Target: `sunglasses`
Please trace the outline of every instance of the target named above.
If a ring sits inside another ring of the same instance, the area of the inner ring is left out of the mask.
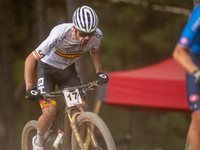
[[[86,33],[79,30],[79,36],[84,37],[89,36],[90,37],[94,35],[95,31],[90,33]]]

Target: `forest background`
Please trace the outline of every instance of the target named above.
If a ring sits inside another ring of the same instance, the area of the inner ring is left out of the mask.
[[[155,0],[127,0],[124,2],[104,0],[61,0],[57,1],[51,0],[37,0],[33,1],[19,0],[1,0],[0,3],[0,77],[0,103],[0,144],[2,149],[11,150],[16,150],[20,149],[20,140],[23,127],[27,121],[37,119],[41,112],[38,102],[32,102],[25,99],[25,88],[23,72],[25,59],[48,35],[51,29],[60,23],[71,22],[71,17],[74,11],[78,6],[85,5],[91,6],[96,12],[99,18],[99,26],[104,36],[101,44],[103,67],[105,72],[133,69],[156,63],[166,58],[171,57],[174,47],[189,16],[188,13],[184,13],[185,9],[190,11],[193,7],[192,0],[187,1],[183,0],[169,0],[165,1]],[[145,150],[180,150],[184,149],[185,140],[190,121],[190,114],[181,112],[145,111],[137,110],[133,112],[132,134],[131,147],[128,149]],[[104,104],[101,108],[100,115],[109,127],[114,137],[123,137],[129,133],[129,111],[118,107],[115,107]],[[92,81],[95,75],[94,67],[87,52],[80,59],[76,66],[83,82]],[[88,97],[87,110],[92,111],[94,103],[94,93],[90,93]],[[176,9],[183,8],[178,14],[168,10],[166,6],[171,6]],[[128,148],[128,144],[117,145],[119,150],[124,150]],[[159,6],[163,9],[156,9],[152,6]]]

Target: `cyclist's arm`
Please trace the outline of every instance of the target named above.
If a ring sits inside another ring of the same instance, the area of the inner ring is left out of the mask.
[[[194,63],[192,59],[188,53],[189,51],[193,51],[195,52],[193,47],[193,50],[191,50],[191,46],[192,47],[194,43],[196,38],[198,38],[199,35],[200,25],[198,22],[200,15],[199,13],[200,9],[200,4],[199,6],[195,8],[192,12],[190,17],[182,32],[178,42],[174,50],[173,55],[174,58],[181,67],[190,74],[192,75],[195,71],[199,70],[199,69]]]
[[[199,69],[194,63],[188,53],[189,52],[189,48],[183,46],[179,44],[177,44],[175,48],[173,53],[173,57],[178,64],[186,71],[190,74],[192,75],[195,71],[199,70]]]
[[[101,52],[99,48],[99,50],[94,52],[91,48],[90,51],[90,55],[96,71],[96,73],[101,72],[102,72],[102,67]]]
[[[33,53],[32,53],[26,58],[25,62],[24,75],[26,87],[26,90],[32,88],[34,84],[34,73],[36,68],[37,60],[33,55]]]

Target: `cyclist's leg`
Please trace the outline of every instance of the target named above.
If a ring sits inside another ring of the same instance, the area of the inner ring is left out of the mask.
[[[75,66],[73,63],[72,65],[67,68],[68,69],[63,70],[64,73],[61,74],[65,76],[65,77],[60,76],[59,80],[57,81],[59,88],[61,88],[65,86],[75,86],[82,85],[82,83],[80,79],[78,74],[77,73],[76,68],[75,70]],[[83,102],[82,106],[84,109],[85,105],[85,96],[84,98],[85,91],[81,90],[82,91],[79,91],[81,95]]]
[[[59,78],[56,79],[57,85],[58,83],[59,88],[61,88],[65,86],[75,86],[82,85],[82,83],[79,77],[75,68],[75,64],[70,65],[68,68],[67,68],[64,70],[60,70],[60,74]]]
[[[196,112],[191,114],[193,115],[191,115],[192,117],[191,125],[189,131],[189,139],[190,145],[192,149],[193,150],[198,149],[196,150],[200,149],[200,142],[199,144],[200,136],[200,126],[199,128],[200,124],[200,111]]]
[[[43,146],[44,142],[44,138],[43,138],[45,133],[51,124],[52,121],[56,113],[57,107],[56,101],[57,100],[53,99],[49,102],[44,101],[46,100],[40,100],[40,104],[42,111],[42,115],[39,117],[37,127],[38,132],[35,144],[39,146]],[[53,81],[51,75],[53,71],[54,73],[54,68],[50,66],[39,61],[38,64],[38,72],[37,70],[38,80],[37,87],[41,94],[42,93],[49,92],[54,90],[55,88],[55,84]]]
[[[200,148],[200,113],[200,85],[194,82],[194,78],[191,75],[187,74],[186,75],[187,94],[187,97],[192,114],[191,115],[191,120],[192,118],[191,125],[189,131],[189,139],[191,147],[194,150],[199,150]],[[199,59],[200,61],[200,56],[199,54],[191,53],[190,54],[193,59],[194,63],[200,66],[200,64]]]
[[[200,113],[199,106],[200,108],[199,100],[200,102],[199,95],[200,97],[199,93],[198,95],[194,93],[189,94],[189,91],[188,94],[188,99],[190,106],[191,112],[192,110],[191,117],[191,124],[189,130],[189,137],[190,145],[194,150],[197,149],[197,150],[200,149],[200,142],[199,144],[200,138]],[[191,86],[187,86],[188,89]],[[193,80],[192,77],[191,79]]]

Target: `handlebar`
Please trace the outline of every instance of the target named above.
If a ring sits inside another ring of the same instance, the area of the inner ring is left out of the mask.
[[[88,83],[83,85],[70,87],[66,87],[62,88],[62,90],[55,91],[43,94],[42,93],[43,98],[55,98],[56,95],[60,95],[64,92],[62,92],[63,90],[74,91],[74,90],[83,88],[86,89],[90,89],[94,87],[99,85],[98,82],[99,81],[92,81],[94,82],[90,82]]]
[[[42,96],[40,97],[45,99],[50,98],[54,98],[57,96],[55,95],[59,95],[63,94],[63,90],[73,91],[77,89],[81,89],[84,88],[85,90],[89,89],[88,90],[94,87],[99,85],[98,81],[92,81],[94,82],[90,82],[86,84],[77,86],[69,87],[65,87],[60,90],[56,91],[53,91],[48,93],[40,94]],[[26,98],[29,98],[27,95]]]

